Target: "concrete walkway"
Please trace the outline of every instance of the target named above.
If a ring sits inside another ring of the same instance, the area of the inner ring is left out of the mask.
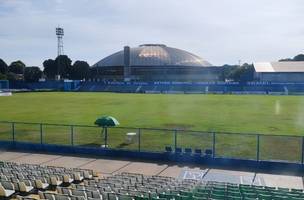
[[[36,164],[54,166],[58,166],[70,168],[78,168],[91,169],[99,173],[103,176],[124,172],[139,173],[146,175],[155,175],[168,176],[178,178],[191,178],[208,181],[216,181],[236,183],[262,185],[303,189],[303,177],[297,176],[278,175],[272,174],[263,174],[251,172],[237,171],[217,169],[212,169],[197,165],[173,165],[169,163],[139,162],[139,161],[102,158],[76,157],[75,155],[71,156],[48,154],[32,153],[0,151],[0,161],[9,161],[19,163]]]

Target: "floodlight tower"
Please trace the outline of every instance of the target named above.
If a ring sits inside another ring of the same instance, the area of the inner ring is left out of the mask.
[[[57,48],[57,56],[62,55],[64,54],[63,47],[63,40],[64,32],[63,28],[57,27],[56,29],[57,41],[58,39]]]

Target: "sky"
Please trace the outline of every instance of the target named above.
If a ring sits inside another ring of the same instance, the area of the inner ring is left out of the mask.
[[[273,61],[283,58],[292,57],[300,53],[304,53],[304,0],[299,0],[0,0],[0,57],[8,64],[16,60],[21,60],[28,66],[42,66],[43,61],[50,58],[54,59],[57,55],[57,39],[55,33],[55,29],[58,25],[64,28],[64,53],[70,57],[73,62],[77,60],[85,60],[91,65],[108,55],[123,49],[127,45],[133,47],[147,43],[160,43],[168,46],[186,50],[197,55],[218,66],[225,64],[238,64],[239,60],[243,63]]]

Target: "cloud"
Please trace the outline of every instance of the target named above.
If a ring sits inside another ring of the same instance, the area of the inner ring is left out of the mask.
[[[304,40],[304,25],[301,21],[304,17],[304,4],[302,0],[250,0],[246,1],[240,0],[216,0],[212,1],[202,0],[155,0],[151,1],[145,0],[77,0],[43,0],[39,1],[31,0],[1,0],[0,5],[0,21],[1,27],[0,36],[0,56],[8,62],[19,59],[23,60],[26,64],[41,66],[44,59],[56,57],[56,44],[55,27],[59,25],[65,28],[64,45],[65,53],[74,60],[81,59],[93,64],[105,56],[122,49],[124,45],[136,46],[143,43],[164,43],[170,46],[187,50],[201,56],[217,66],[227,63],[234,64],[240,59],[244,62],[263,61],[269,61],[287,57],[291,57],[303,51],[303,43],[299,42]]]

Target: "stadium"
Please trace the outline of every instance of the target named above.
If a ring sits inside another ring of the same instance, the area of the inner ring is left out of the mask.
[[[72,60],[63,53],[63,28],[56,27],[58,54],[57,58],[43,61],[44,72],[37,66],[27,67],[21,60],[12,62],[9,66],[0,58],[0,199],[37,200],[290,200],[304,199],[304,61],[304,55],[300,54],[292,59],[285,59],[274,62],[256,62],[252,64],[215,66],[201,57],[182,49],[170,47],[163,44],[145,44],[134,47],[125,46],[122,50],[107,56],[91,66],[87,62],[77,60],[72,65]]]
[[[134,48],[126,46],[123,51],[117,52],[101,60],[92,66],[95,68],[96,74],[92,79],[115,81],[131,80],[136,81],[218,81],[221,71],[219,67],[213,67],[210,63],[195,55],[183,50],[169,47],[163,44],[145,44]]]
[[[303,185],[304,163],[303,115],[302,110],[304,98],[303,62],[286,62],[254,63],[254,81],[239,82],[222,80],[223,67],[213,66],[208,62],[186,51],[157,44],[147,44],[134,48],[128,47],[101,60],[91,67],[94,77],[88,80],[46,80],[35,82],[0,80],[0,87],[0,153],[0,198],[27,200],[39,199],[58,200],[183,200],[265,199],[294,200],[304,199]],[[96,122],[112,119],[110,124],[100,124]]]

